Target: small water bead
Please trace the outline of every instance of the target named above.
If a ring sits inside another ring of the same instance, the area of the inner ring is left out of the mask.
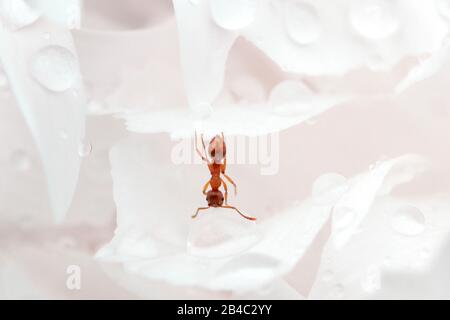
[[[436,0],[436,6],[440,14],[445,18],[450,20],[450,0]]]
[[[288,80],[278,83],[271,91],[269,97],[269,102],[272,108],[273,112],[279,115],[286,116],[301,114],[307,114],[313,107],[314,92],[302,82],[294,80]]]
[[[313,43],[319,39],[321,32],[321,27],[319,17],[316,10],[313,6],[302,1],[286,1],[284,5],[284,22],[288,35],[296,42],[302,45]]]
[[[399,23],[397,12],[398,9],[396,5],[396,1],[380,0],[360,0],[354,1],[350,11],[350,20],[353,27],[360,35],[370,39],[382,39],[390,36],[398,29]]]
[[[391,218],[391,225],[394,230],[402,235],[413,236],[421,234],[425,228],[425,217],[423,213],[417,208],[413,206],[402,206],[395,212]]]
[[[26,151],[22,150],[16,150],[16,151],[12,153],[10,160],[13,167],[18,171],[27,171],[31,168],[32,164],[31,158],[30,157]]]
[[[329,173],[319,176],[314,182],[312,188],[312,197],[315,204],[322,205],[326,205],[334,203],[346,192],[348,188],[347,179],[343,176],[339,174],[335,173]]]
[[[92,151],[92,144],[89,142],[85,140],[81,140],[79,144],[78,151],[80,157],[86,157],[90,155]]]
[[[58,92],[64,91],[72,87],[77,77],[78,72],[77,69],[77,62],[73,53],[64,47],[58,46],[47,46],[36,53],[30,64],[30,70],[31,74],[35,80],[47,89]]]
[[[241,29],[247,26],[254,21],[258,4],[258,0],[209,0],[210,8],[213,19],[217,25],[225,29],[232,30],[236,30]]]
[[[0,21],[7,27],[12,30],[16,30],[22,28],[31,24],[35,22],[40,16],[40,14],[29,6],[26,1],[20,0],[2,0],[0,3]]]

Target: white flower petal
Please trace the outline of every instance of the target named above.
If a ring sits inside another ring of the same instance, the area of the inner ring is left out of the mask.
[[[197,111],[204,112],[205,105],[210,105],[222,89],[225,66],[229,51],[238,34],[226,31],[214,24],[209,15],[209,5],[207,1],[203,1],[196,5],[192,4],[190,0],[173,0],[175,14],[177,21],[181,55],[181,62],[183,69],[185,85],[190,107]]]
[[[71,202],[78,178],[80,159],[78,152],[79,145],[84,136],[85,114],[85,106],[84,95],[76,59],[76,53],[71,35],[67,30],[55,26],[41,19],[33,27],[16,32],[4,30],[0,33],[0,56],[9,80],[11,89],[37,143],[45,168],[48,180],[50,203],[56,220],[60,221],[64,216]],[[30,71],[30,64],[34,64],[38,57],[48,64],[45,74],[41,77],[33,77]],[[52,87],[53,83],[59,85],[60,76],[68,77],[68,72],[72,72],[65,87]],[[59,59],[53,60],[53,55],[43,57],[42,53],[49,48]],[[53,34],[50,41],[44,35],[48,33]],[[65,60],[67,54],[72,60]],[[66,55],[58,55],[62,51]]]

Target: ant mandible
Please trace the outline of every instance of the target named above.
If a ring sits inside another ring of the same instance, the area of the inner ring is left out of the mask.
[[[221,178],[221,174],[234,186],[235,195],[237,194],[236,185],[234,181],[229,176],[225,174],[226,166],[226,146],[223,131],[221,135],[217,135],[210,141],[207,154],[205,144],[202,133],[201,138],[204,154],[204,156],[200,151],[198,145],[197,132],[195,132],[195,141],[196,151],[203,161],[207,164],[211,174],[211,179],[203,186],[203,194],[206,195],[207,207],[199,207],[196,212],[191,218],[195,218],[201,210],[206,210],[211,207],[220,208],[225,208],[234,209],[239,214],[246,219],[254,221],[256,218],[247,216],[242,213],[235,207],[229,206],[227,202],[228,194],[228,188],[226,182]],[[219,188],[222,184],[225,192],[225,198]],[[210,186],[211,190],[207,192],[208,186]],[[223,204],[225,199],[225,206]]]

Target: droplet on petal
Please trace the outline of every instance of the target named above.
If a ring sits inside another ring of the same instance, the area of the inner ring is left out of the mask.
[[[64,47],[58,46],[47,46],[36,53],[30,64],[30,72],[35,80],[47,89],[58,92],[64,91],[72,87],[76,79],[78,71],[77,70],[77,63],[74,54]]]
[[[381,39],[386,38],[395,33],[399,26],[399,22],[397,12],[396,1],[378,0],[360,0],[354,1],[350,11],[350,18],[351,24],[355,30],[357,32],[364,37],[371,39]]]
[[[335,203],[346,191],[348,188],[347,179],[343,176],[339,174],[335,173],[328,173],[322,175],[317,178],[313,184],[312,191],[312,197],[315,204],[322,205],[326,205]]]
[[[205,211],[200,211],[196,219],[193,219],[191,222],[187,245],[188,253],[192,255],[213,258],[225,257],[240,253],[248,249],[252,246],[259,240],[260,236],[257,230],[254,222],[244,219],[231,209],[211,208]]]
[[[314,94],[310,88],[300,81],[290,80],[286,80],[276,85],[270,92],[269,101],[272,107],[273,112],[279,115],[287,116],[308,113],[313,107],[313,102]]]
[[[21,0],[2,0],[0,3],[0,21],[8,28],[12,30],[16,30],[22,28],[31,24],[35,22],[40,16],[40,14],[31,8],[25,1]]]
[[[209,0],[210,8],[213,19],[217,25],[225,29],[232,30],[236,30],[241,29],[247,26],[254,21],[256,13],[258,1],[256,0]]]
[[[302,1],[286,1],[284,7],[284,19],[285,27],[289,36],[296,42],[302,45],[313,43],[319,39],[321,32],[321,27],[319,17],[316,10],[313,6]]]
[[[391,218],[391,225],[394,230],[402,235],[413,236],[421,234],[425,228],[425,217],[423,213],[417,208],[413,206],[404,206],[399,208]]]

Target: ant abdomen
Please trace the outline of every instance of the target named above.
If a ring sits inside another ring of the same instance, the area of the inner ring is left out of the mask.
[[[224,201],[224,197],[221,191],[219,190],[211,190],[207,192],[206,199],[208,203],[208,206],[214,207],[218,207],[222,206]]]

